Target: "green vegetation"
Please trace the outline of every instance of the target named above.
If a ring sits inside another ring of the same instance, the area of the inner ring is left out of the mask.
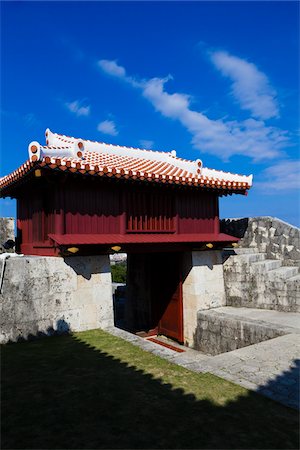
[[[123,263],[119,263],[112,265],[111,264],[112,281],[116,283],[126,283],[126,275],[127,267],[126,262],[121,262]]]
[[[294,411],[245,389],[210,374],[196,374],[144,351],[99,329],[60,337],[47,338],[30,342],[6,345],[2,350],[2,449],[94,449],[111,448],[138,449],[174,448],[211,449],[261,449],[298,448],[298,413]]]

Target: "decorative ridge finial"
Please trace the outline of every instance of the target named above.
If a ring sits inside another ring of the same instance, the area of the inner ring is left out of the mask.
[[[29,157],[30,161],[34,162],[42,160],[43,156],[48,156],[67,157],[76,159],[79,158],[83,158],[83,154],[85,149],[84,141],[80,139],[76,139],[74,142],[70,143],[63,144],[49,128],[47,128],[45,133],[46,141],[46,146],[42,146],[39,142],[33,141],[29,144],[28,149]]]

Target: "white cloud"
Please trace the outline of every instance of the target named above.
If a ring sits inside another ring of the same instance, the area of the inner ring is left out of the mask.
[[[299,191],[300,187],[300,160],[285,160],[278,162],[274,165],[267,168],[263,171],[260,177],[261,181],[260,180],[256,181],[255,186],[261,190],[263,190],[267,193],[274,193],[274,191]]]
[[[106,120],[98,124],[97,129],[99,131],[105,134],[111,135],[114,136],[118,135],[119,132],[118,131],[114,122],[115,121],[110,120]]]
[[[140,140],[140,146],[141,144],[142,148],[147,149],[152,149],[154,145],[154,142],[151,140]]]
[[[223,51],[209,52],[211,61],[215,66],[224,76],[229,78],[232,82],[232,93],[240,105],[242,109],[250,111],[254,117],[262,119],[267,119],[279,116],[279,110],[275,90],[271,87],[267,76],[257,68],[254,64]]]
[[[175,93],[169,94],[165,89],[165,84],[171,79],[170,75],[166,78],[154,78],[147,80],[138,80],[126,75],[125,69],[114,62],[117,67],[116,71],[118,77],[135,88],[139,89],[144,97],[154,106],[154,108],[164,116],[180,122],[192,135],[192,143],[194,147],[200,150],[217,156],[226,161],[231,155],[242,155],[250,157],[255,161],[277,157],[282,155],[282,150],[288,143],[287,132],[275,127],[265,125],[264,121],[253,118],[241,121],[220,119],[216,120],[210,119],[203,113],[191,109],[191,97],[183,93]],[[108,72],[105,67],[103,70],[113,76],[116,76],[113,72]]]
[[[98,61],[98,64],[101,69],[108,74],[111,75],[123,78],[124,77],[126,76],[126,72],[124,68],[122,66],[118,65],[116,61],[111,60],[107,60],[103,59]]]
[[[142,85],[138,80],[137,80],[130,76],[127,76],[125,68],[117,63],[116,60],[99,60],[97,64],[100,69],[107,74],[111,76],[119,78],[137,88],[140,87],[141,89]]]
[[[72,102],[67,102],[64,104],[66,108],[77,116],[88,116],[90,113],[90,105],[85,105],[87,106],[82,105],[83,101],[77,100],[76,100]]]

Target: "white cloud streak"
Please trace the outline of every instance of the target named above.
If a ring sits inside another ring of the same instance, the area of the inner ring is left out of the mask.
[[[120,66],[114,60],[109,65],[107,59],[103,65],[103,60],[98,63],[104,72],[111,76],[117,77],[140,91],[145,98],[154,106],[155,110],[159,112],[164,116],[180,122],[192,134],[192,143],[195,148],[219,157],[224,160],[228,160],[232,155],[241,155],[250,157],[255,161],[274,158],[283,154],[283,149],[288,143],[287,132],[275,127],[268,126],[261,120],[251,118],[241,121],[220,119],[216,120],[210,119],[204,114],[191,109],[191,97],[183,93],[168,93],[165,88],[165,84],[169,81],[171,77],[163,78],[154,78],[147,80],[138,80],[127,75],[124,67]]]
[[[229,54],[224,51],[209,52],[210,58],[215,67],[221,72],[223,76],[229,78],[232,82],[232,95],[238,102],[242,109],[250,111],[254,117],[261,119],[267,119],[279,117],[279,110],[275,90],[272,88],[266,75],[262,72],[252,63],[245,60]]]
[[[107,134],[113,136],[115,136],[119,134],[118,130],[117,130],[115,122],[111,120],[106,120],[98,124],[97,129],[99,131],[102,133]]]
[[[275,191],[280,192],[294,191],[299,192],[300,188],[300,160],[283,160],[265,169],[262,173],[260,177],[263,181],[256,181],[255,185],[259,190],[263,190],[267,193],[271,194]]]
[[[89,116],[90,112],[90,105],[85,105],[87,106],[82,105],[83,101],[77,100],[76,100],[72,102],[65,102],[64,104],[67,109],[72,113],[79,117],[82,116]]]
[[[98,66],[105,72],[110,75],[118,77],[123,78],[126,76],[126,72],[123,66],[118,65],[117,61],[113,60],[107,60],[103,59],[98,61]]]

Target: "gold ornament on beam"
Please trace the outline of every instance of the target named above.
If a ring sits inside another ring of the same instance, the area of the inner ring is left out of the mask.
[[[121,247],[117,245],[116,246],[112,246],[111,249],[116,252],[119,252],[121,249]]]

